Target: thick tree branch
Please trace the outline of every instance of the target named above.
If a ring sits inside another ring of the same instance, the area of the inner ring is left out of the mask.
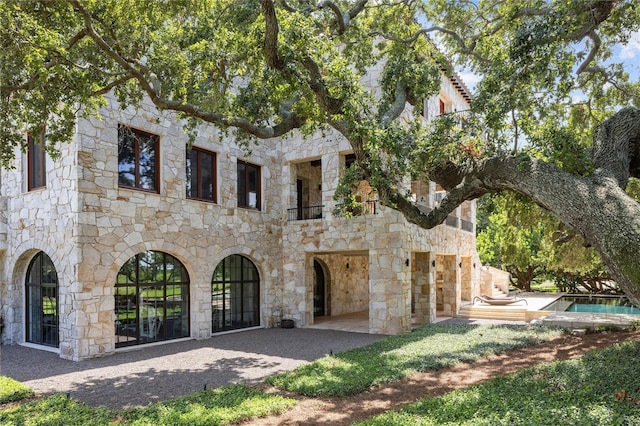
[[[100,96],[105,95],[110,92],[110,91],[116,87],[121,85],[132,79],[133,77],[127,75],[119,79],[113,81],[102,88],[92,93],[92,96]]]
[[[265,20],[265,30],[264,45],[263,49],[265,54],[265,58],[268,65],[272,68],[280,71],[284,69],[284,63],[280,58],[278,52],[278,41],[279,27],[276,15],[274,2],[270,0],[260,0],[260,2]]]
[[[335,21],[338,27],[338,34],[342,34],[344,33],[349,22],[349,16],[343,14],[338,5],[333,2],[329,0],[324,0],[317,5],[318,9],[329,8],[335,15]]]
[[[400,116],[404,110],[406,106],[407,98],[407,89],[405,85],[400,82],[396,83],[396,95],[395,100],[392,106],[384,114],[381,119],[381,127],[385,127]]]
[[[157,88],[153,88],[147,77],[153,74],[138,61],[123,57],[114,50],[98,33],[93,26],[91,15],[78,0],[70,0],[70,2],[83,18],[87,34],[106,55],[112,59],[137,81],[142,89],[159,109],[181,112],[204,121],[237,128],[261,139],[271,138],[281,136],[303,125],[305,121],[304,117],[299,117],[293,113],[283,118],[281,122],[274,126],[259,126],[242,117],[229,116],[204,110],[193,104],[168,100],[160,96]]]
[[[304,67],[311,76],[307,79],[307,83],[311,89],[315,94],[320,105],[323,110],[331,114],[337,114],[342,111],[343,103],[341,100],[331,96],[323,78],[320,68],[314,60],[308,56],[303,59],[302,63]]]
[[[421,35],[424,36],[432,32],[440,32],[451,36],[457,43],[460,49],[460,53],[470,55],[474,57],[483,63],[487,63],[488,59],[479,54],[475,49],[475,42],[472,37],[472,42],[468,44],[465,41],[457,32],[440,26],[433,26],[428,28],[424,28],[417,31],[409,37],[403,38],[396,37],[392,35],[377,31],[370,34],[372,36],[379,36],[391,41],[407,44],[415,42]]]
[[[621,188],[625,189],[630,176],[640,177],[640,110],[633,107],[628,107],[621,110],[599,126],[594,137],[593,150],[593,159],[596,176],[607,177],[615,179]]]
[[[593,61],[599,50],[601,46],[601,40],[597,33],[593,30],[588,33],[588,37],[593,41],[593,45],[587,57],[578,68],[576,72],[578,75],[585,71],[590,63]]]

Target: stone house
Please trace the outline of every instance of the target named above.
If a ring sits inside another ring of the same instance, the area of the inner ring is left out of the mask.
[[[413,324],[430,323],[439,315],[454,316],[462,302],[478,294],[480,263],[475,248],[475,202],[466,202],[442,225],[428,231],[407,223],[401,214],[379,205],[366,182],[359,187],[359,205],[351,219],[334,215],[334,193],[340,178],[353,159],[350,145],[337,134],[318,134],[310,138],[272,139],[252,147],[250,155],[210,126],[202,125],[191,148],[180,124],[171,113],[157,111],[150,102],[122,110],[113,97],[99,118],[79,119],[73,141],[62,146],[59,159],[50,159],[30,134],[26,153],[16,151],[15,168],[0,171],[0,315],[3,319],[2,343],[27,345],[58,352],[63,359],[80,360],[112,353],[122,348],[186,338],[205,339],[223,332],[279,325],[283,318],[293,319],[296,327],[311,327],[317,320],[358,312],[368,316],[369,333],[397,334],[409,331]],[[470,97],[458,77],[444,78],[440,95],[425,101],[425,118],[467,108]],[[439,201],[442,193],[432,181],[407,183],[415,200],[428,209]]]

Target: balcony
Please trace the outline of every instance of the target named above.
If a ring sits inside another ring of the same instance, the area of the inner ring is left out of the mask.
[[[317,219],[321,219],[323,216],[322,212],[324,207],[322,204],[317,206],[312,206],[297,208],[293,208],[287,209],[287,220],[290,221],[308,220]]]

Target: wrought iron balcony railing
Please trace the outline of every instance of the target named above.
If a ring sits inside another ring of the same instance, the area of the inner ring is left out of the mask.
[[[320,219],[322,218],[323,205],[316,206],[311,206],[299,208],[291,208],[287,210],[287,217],[288,221]]]

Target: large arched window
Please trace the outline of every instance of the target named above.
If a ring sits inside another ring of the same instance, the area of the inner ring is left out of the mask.
[[[27,270],[26,289],[26,341],[47,346],[58,347],[59,342],[58,331],[58,280],[56,271],[50,258],[44,252],[39,252],[32,260]]]
[[[128,346],[185,337],[189,337],[189,278],[186,270],[180,261],[168,254],[156,251],[147,251],[130,258],[123,266],[118,274],[115,286],[116,347]]]
[[[258,271],[254,264],[246,257],[239,255],[231,255],[221,261],[215,269],[212,279],[212,329],[214,333],[222,331],[251,327],[260,325],[260,283]]]

